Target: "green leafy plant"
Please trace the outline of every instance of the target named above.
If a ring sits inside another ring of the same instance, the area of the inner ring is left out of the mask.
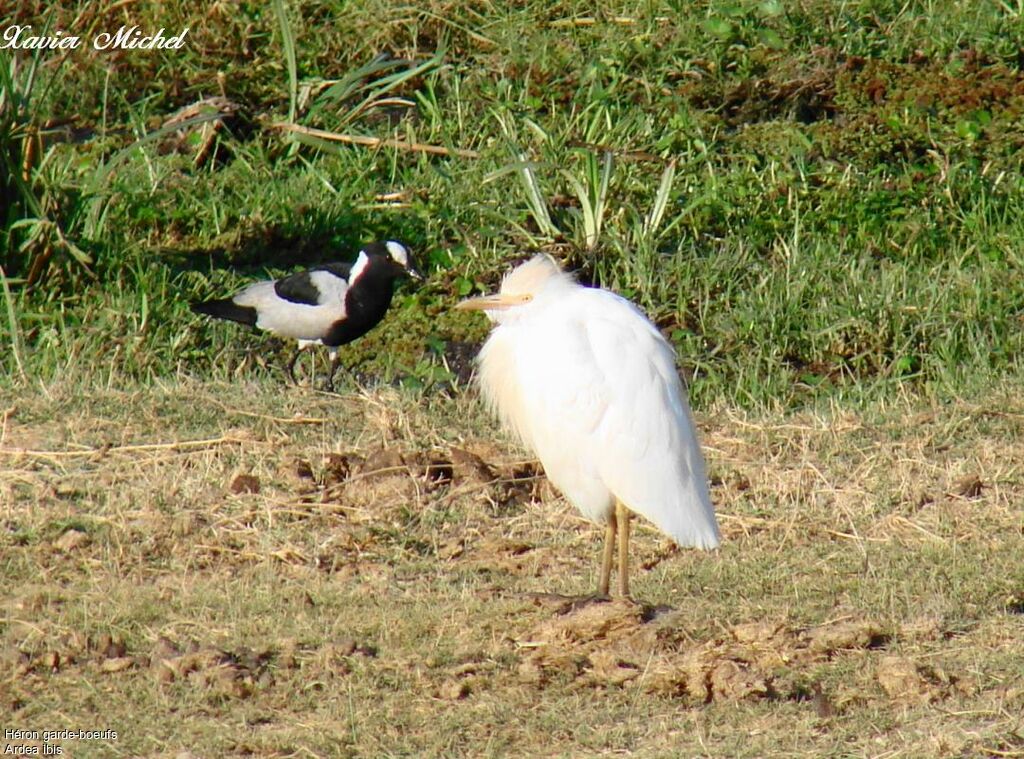
[[[3,182],[0,191],[4,198],[7,216],[2,244],[16,282],[32,286],[40,280],[54,256],[65,257],[65,262],[87,271],[92,260],[65,231],[66,217],[61,189],[40,181],[43,167],[53,158],[53,147],[44,150],[43,118],[39,109],[60,70],[48,72],[45,81],[40,82],[42,54],[37,49],[27,62],[6,50],[0,57],[0,154],[4,163]]]

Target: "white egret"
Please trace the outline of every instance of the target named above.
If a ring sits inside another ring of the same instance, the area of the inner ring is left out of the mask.
[[[484,399],[501,420],[538,456],[550,481],[589,519],[607,525],[598,594],[607,597],[616,535],[620,594],[628,596],[629,511],[643,515],[680,545],[711,549],[719,546],[719,534],[705,473],[704,463],[683,387],[678,376],[673,348],[635,305],[610,291],[580,286],[547,255],[538,255],[505,275],[499,293],[460,302],[456,308],[483,311],[496,325],[478,356],[478,379]]]

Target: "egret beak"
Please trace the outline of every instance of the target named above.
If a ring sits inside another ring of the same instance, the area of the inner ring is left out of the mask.
[[[503,294],[499,293],[465,300],[458,303],[454,308],[458,310],[501,310],[525,304],[533,299],[532,294]]]

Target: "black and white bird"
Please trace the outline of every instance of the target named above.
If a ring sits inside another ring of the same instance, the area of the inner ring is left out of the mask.
[[[367,243],[353,263],[328,263],[278,279],[253,283],[229,298],[195,302],[191,304],[193,312],[252,326],[279,336],[298,340],[298,349],[288,365],[289,376],[297,384],[294,371],[295,365],[303,350],[319,344],[327,347],[331,361],[326,387],[333,390],[333,378],[339,364],[338,348],[365,334],[382,320],[392,300],[394,281],[406,275],[421,279],[411,263],[409,252],[405,246],[395,241]]]

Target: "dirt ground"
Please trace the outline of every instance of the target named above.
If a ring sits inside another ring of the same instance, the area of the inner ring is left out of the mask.
[[[86,395],[60,386],[10,394],[0,409],[0,705],[4,750],[62,750],[64,756],[200,757],[399,756],[1024,756],[1024,524],[1021,428],[1024,408],[1011,388],[979,400],[929,408],[910,402],[863,412],[755,416],[722,408],[697,413],[724,541],[716,553],[679,550],[648,524],[634,522],[632,600],[593,601],[602,533],[553,491],[540,468],[486,418],[471,394],[447,399],[381,389],[337,396],[293,388],[185,383]]]

